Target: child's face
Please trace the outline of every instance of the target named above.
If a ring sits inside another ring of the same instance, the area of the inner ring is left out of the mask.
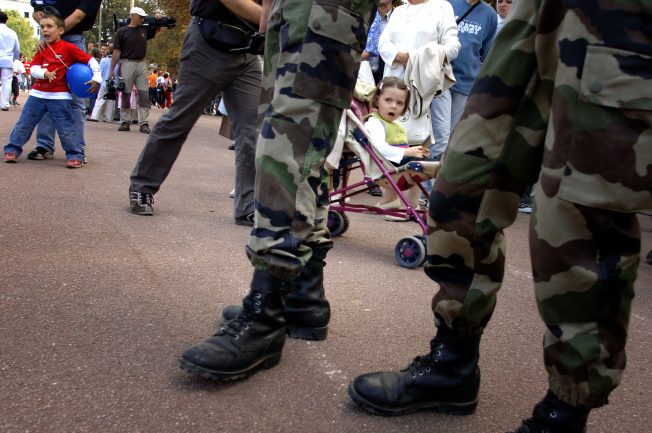
[[[41,34],[47,43],[51,43],[59,40],[64,31],[64,27],[58,27],[56,23],[53,19],[49,18],[42,18],[40,24],[41,30]]]
[[[402,115],[406,107],[408,94],[406,90],[402,90],[395,87],[385,87],[379,96],[377,105],[379,114],[387,121],[392,122]]]

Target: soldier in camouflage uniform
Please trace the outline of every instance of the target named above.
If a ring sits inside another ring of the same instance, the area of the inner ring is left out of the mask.
[[[652,207],[652,4],[649,0],[575,2],[556,0],[518,1],[472,91],[462,120],[458,125],[430,200],[427,274],[441,286],[432,303],[438,330],[428,355],[417,357],[404,371],[366,374],[354,379],[349,388],[350,397],[369,412],[395,415],[418,409],[433,409],[452,414],[472,414],[477,404],[480,373],[478,366],[480,335],[490,319],[504,274],[505,246],[503,230],[515,220],[519,198],[529,182],[538,179],[535,214],[531,218],[530,242],[537,305],[547,328],[544,340],[544,360],[549,376],[549,392],[515,432],[584,433],[589,410],[607,403],[608,396],[620,381],[625,365],[625,346],[633,289],[640,257],[640,233],[635,211]]]
[[[330,313],[329,305],[324,296],[323,281],[324,259],[332,244],[326,224],[328,199],[327,176],[324,163],[336,137],[342,110],[350,106],[353,89],[365,43],[372,3],[368,0],[273,0],[264,2],[263,9],[269,13],[267,25],[261,110],[262,122],[256,157],[255,222],[246,252],[255,268],[249,294],[244,298],[242,306],[229,307],[222,313],[223,325],[217,334],[193,346],[182,355],[179,365],[187,371],[211,378],[226,380],[244,377],[259,367],[269,368],[279,362],[286,332],[295,338],[325,339]]]

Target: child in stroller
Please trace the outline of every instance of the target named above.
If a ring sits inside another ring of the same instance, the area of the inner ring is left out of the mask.
[[[429,157],[429,148],[423,145],[413,146],[407,145],[407,132],[403,126],[395,122],[406,111],[410,93],[404,81],[396,77],[386,77],[379,83],[375,94],[372,100],[372,106],[378,110],[365,116],[365,127],[371,138],[371,143],[373,147],[396,167],[403,166],[413,161],[435,161]],[[395,191],[385,183],[383,190],[383,198],[376,206],[382,209],[394,209],[402,207],[402,203]],[[414,206],[418,197],[419,189],[412,187],[407,190],[407,195],[410,203]],[[407,221],[406,217],[394,217],[389,215],[384,218],[393,221]],[[399,188],[403,189],[404,185],[398,184]]]
[[[404,113],[409,93],[408,89],[400,79],[386,78],[377,87],[358,80],[352,110],[347,110],[339,132],[344,139],[337,141],[333,150],[327,159],[327,165],[334,169],[334,177],[340,182],[330,194],[330,209],[328,215],[328,226],[334,238],[342,234],[350,227],[347,213],[370,213],[382,215],[389,219],[416,222],[421,229],[421,234],[401,238],[395,248],[395,257],[400,266],[411,268],[421,265],[426,257],[425,233],[427,229],[425,221],[425,209],[417,209],[402,191],[417,190],[406,194],[416,197],[419,191],[426,191],[420,183],[435,176],[440,163],[427,157],[426,145],[407,147],[405,129],[394,121]],[[369,205],[351,199],[369,190],[376,183],[384,187],[385,200],[375,205]],[[374,102],[380,113],[365,114],[362,101]],[[350,183],[350,173],[359,168],[362,173],[362,180]],[[361,123],[361,118],[365,118],[371,132]],[[366,92],[358,92],[358,85],[364,88]]]

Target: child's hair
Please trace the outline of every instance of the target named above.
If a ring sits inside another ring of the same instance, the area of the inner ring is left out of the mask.
[[[379,82],[372,100],[372,106],[377,109],[378,105],[378,101],[380,96],[385,89],[393,87],[406,92],[406,102],[404,110],[401,114],[403,114],[407,111],[408,107],[407,103],[410,98],[410,90],[402,79],[393,76],[389,76],[384,78]]]
[[[41,19],[48,18],[53,20],[58,28],[64,28],[65,26],[64,20],[61,17],[61,16],[50,9],[45,8],[45,13],[41,18]]]

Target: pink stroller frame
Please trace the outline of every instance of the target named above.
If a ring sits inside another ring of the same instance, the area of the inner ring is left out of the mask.
[[[399,167],[392,166],[373,148],[370,137],[360,119],[351,110],[347,110],[347,131],[352,130],[347,136],[350,144],[352,138],[370,158],[365,165],[362,158],[350,149],[345,151],[339,165],[341,184],[330,193],[330,205],[328,215],[328,227],[333,237],[341,236],[349,227],[348,213],[369,213],[407,219],[414,222],[419,226],[421,234],[401,238],[395,248],[395,258],[400,266],[408,268],[416,268],[426,260],[426,235],[427,231],[426,210],[415,209],[403,192],[401,187],[406,176],[415,184],[411,188],[418,187],[427,196],[427,191],[420,182],[434,177],[441,163],[431,161],[411,162]],[[383,209],[375,206],[348,202],[350,198],[369,191],[378,180],[395,191],[404,207],[399,209]],[[348,173],[358,168],[362,170],[363,180],[348,185]],[[369,165],[373,164],[377,168],[378,174],[372,175]],[[354,99],[353,109],[360,110]]]

